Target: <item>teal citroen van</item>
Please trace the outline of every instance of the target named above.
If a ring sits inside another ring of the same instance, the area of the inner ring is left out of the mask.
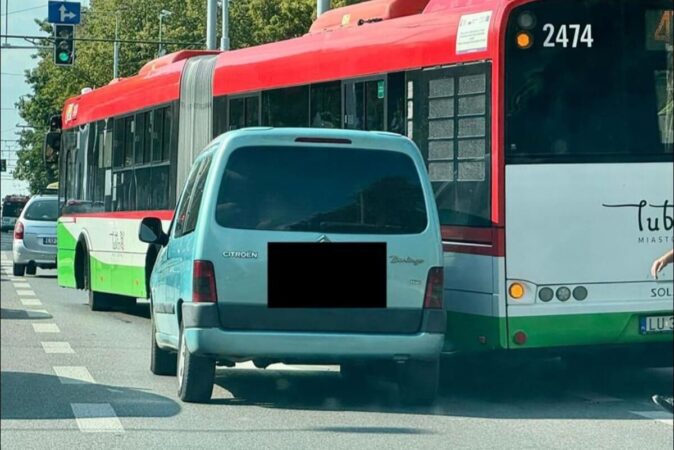
[[[258,368],[274,363],[340,364],[344,377],[375,372],[397,377],[402,402],[431,403],[438,389],[439,358],[446,322],[443,301],[442,249],[438,214],[422,157],[412,141],[397,134],[340,130],[255,128],[229,132],[217,138],[196,158],[167,234],[158,218],[146,217],[140,225],[139,239],[161,247],[150,278],[152,333],[151,370],[159,375],[177,374],[179,396],[183,401],[202,402],[210,400],[217,365],[230,367],[238,362],[253,361]]]

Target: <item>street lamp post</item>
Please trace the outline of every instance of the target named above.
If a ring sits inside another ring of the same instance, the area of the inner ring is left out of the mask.
[[[169,17],[172,13],[171,11],[166,10],[162,10],[159,15],[159,41],[158,56],[160,57],[164,55],[164,51],[162,47],[162,36],[163,20],[165,17]]]
[[[221,39],[220,50],[225,51],[230,50],[229,27],[229,0],[221,0],[222,12],[222,35]]]

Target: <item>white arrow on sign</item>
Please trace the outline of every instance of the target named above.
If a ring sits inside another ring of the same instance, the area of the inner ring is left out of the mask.
[[[75,16],[77,15],[72,12],[68,11],[64,4],[59,8],[60,14],[61,22],[63,22],[67,19],[71,19],[77,17]]]

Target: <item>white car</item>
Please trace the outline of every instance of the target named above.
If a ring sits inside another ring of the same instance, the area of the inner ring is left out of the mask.
[[[56,269],[56,257],[57,253],[56,238],[56,228],[58,212],[58,200],[56,195],[36,195],[29,200],[15,224],[13,246],[13,275],[22,276],[26,273],[30,275],[35,275],[37,267],[44,269]]]

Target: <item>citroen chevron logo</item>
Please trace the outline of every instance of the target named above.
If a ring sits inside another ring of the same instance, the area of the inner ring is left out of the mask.
[[[327,243],[331,242],[329,238],[327,236],[323,235],[318,239],[319,244],[320,243]]]

